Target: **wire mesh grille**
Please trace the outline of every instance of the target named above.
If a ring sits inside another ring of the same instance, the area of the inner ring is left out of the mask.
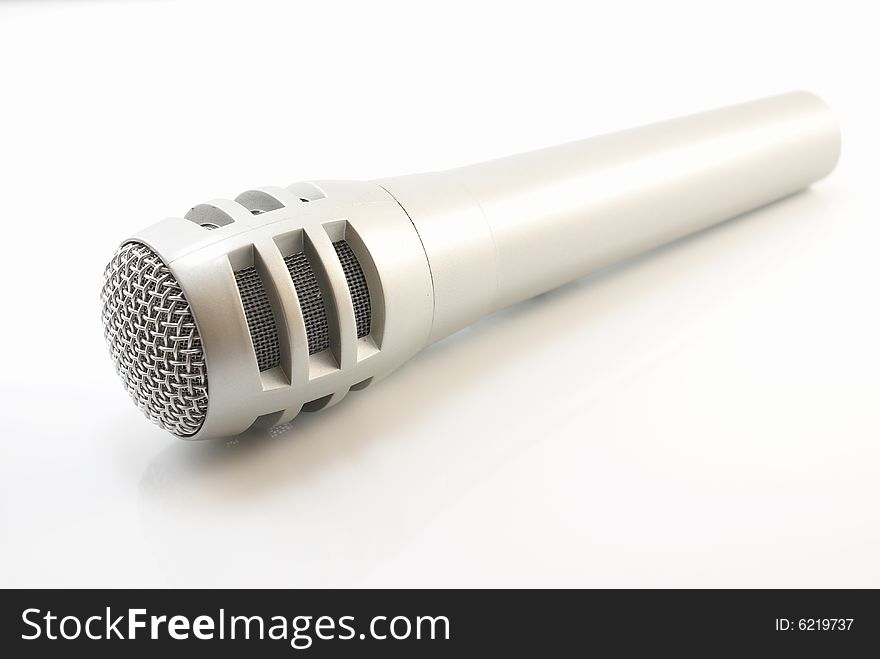
[[[303,252],[299,252],[286,257],[284,260],[296,290],[304,320],[308,342],[309,354],[314,354],[329,348],[329,338],[328,321],[323,298],[316,278],[310,263]]]
[[[333,243],[335,249],[343,269],[348,285],[354,309],[356,321],[358,339],[370,334],[371,324],[371,304],[369,291],[363,270],[356,256],[348,243],[344,239]]]
[[[162,428],[181,436],[193,435],[202,426],[207,410],[208,398],[207,375],[201,340],[189,305],[178,283],[169,269],[152,249],[138,243],[127,243],[121,246],[105,269],[101,298],[104,334],[116,371],[135,403],[148,418]]]
[[[261,279],[254,266],[250,266],[234,273],[241,298],[251,338],[256,355],[260,372],[279,366],[280,361],[280,351],[278,334],[273,313]]]

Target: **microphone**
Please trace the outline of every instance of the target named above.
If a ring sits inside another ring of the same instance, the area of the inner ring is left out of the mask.
[[[422,348],[499,309],[547,291],[596,270],[797,192],[832,171],[839,157],[840,137],[836,120],[822,100],[807,92],[792,93],[452,170],[369,181],[312,181],[246,191],[233,200],[217,199],[194,207],[182,218],[168,218],[124,240],[106,268],[101,296],[104,333],[118,376],[139,408],[152,422],[182,438],[201,439],[238,435],[252,427],[269,427],[288,422],[300,412],[323,410],[388,375]]]

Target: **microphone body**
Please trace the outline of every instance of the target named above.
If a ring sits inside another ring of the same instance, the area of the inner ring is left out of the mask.
[[[792,93],[439,173],[418,174],[378,181],[400,202],[418,230],[430,262],[434,286],[435,316],[431,339],[438,340],[490,312],[547,291],[586,274],[799,191],[831,172],[838,158],[841,143],[835,119],[823,101],[808,93]]]
[[[364,182],[318,181],[247,191],[232,201],[219,199],[192,208],[185,218],[169,218],[127,239],[106,270],[103,294],[105,335],[119,374],[137,404],[151,420],[180,436],[195,439],[236,435],[255,425],[268,427],[290,420],[301,411],[319,411],[384,377],[429,343],[440,340],[486,314],[544,292],[603,267],[799,191],[832,171],[840,154],[838,124],[825,104],[812,94],[797,92],[457,169]]]

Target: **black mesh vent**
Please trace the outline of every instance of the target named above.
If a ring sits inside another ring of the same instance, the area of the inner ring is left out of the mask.
[[[234,273],[244,309],[260,372],[279,366],[280,361],[279,339],[272,310],[266,293],[261,280],[255,268],[251,266]]]
[[[361,265],[348,243],[344,239],[333,243],[344,272],[348,285],[354,309],[356,321],[358,339],[370,334],[371,324],[371,305],[368,286]]]
[[[314,354],[329,348],[328,322],[323,299],[318,283],[311,266],[304,254],[300,252],[290,255],[284,259],[296,290],[304,320],[308,340],[309,354]]]

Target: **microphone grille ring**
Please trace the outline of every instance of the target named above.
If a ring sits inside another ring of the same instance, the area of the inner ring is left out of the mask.
[[[178,282],[168,267],[152,249],[140,243],[129,242],[122,245],[106,267],[101,295],[104,335],[118,375],[137,406],[152,422],[166,430],[183,437],[195,434],[200,428],[206,416],[208,399],[206,368],[201,339],[189,305]]]

